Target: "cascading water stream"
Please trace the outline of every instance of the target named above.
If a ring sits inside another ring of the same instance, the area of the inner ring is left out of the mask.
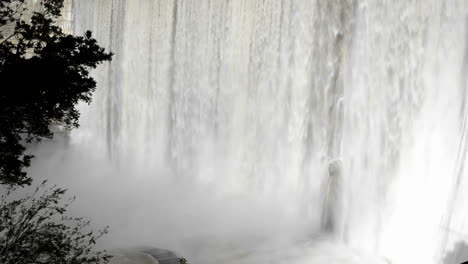
[[[229,252],[219,258],[226,262],[246,256],[234,254],[240,248],[259,248],[262,243],[285,239],[289,241],[315,241],[325,239],[338,248],[348,248],[390,263],[447,263],[445,256],[456,244],[467,240],[465,193],[468,187],[464,167],[466,161],[467,75],[467,29],[468,3],[463,0],[361,0],[296,1],[284,0],[78,0],[73,3],[75,34],[90,28],[101,43],[115,53],[113,63],[100,67],[94,74],[99,85],[91,105],[82,107],[81,129],[71,132],[69,143],[59,147],[64,151],[49,158],[40,155],[33,169],[46,175],[53,167],[56,174],[75,169],[78,176],[62,178],[78,194],[86,194],[79,209],[101,223],[114,223],[116,231],[109,240],[110,245],[164,243],[187,252],[197,261],[208,262],[209,256]],[[335,263],[328,259],[315,257],[315,263]],[[95,203],[107,208],[105,212],[92,208]],[[344,257],[351,263],[363,263],[352,259],[352,253]],[[274,251],[265,251],[275,259],[282,259]]]

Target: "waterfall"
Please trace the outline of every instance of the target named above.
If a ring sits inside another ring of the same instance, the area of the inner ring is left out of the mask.
[[[276,222],[264,233],[297,231],[307,240],[323,235],[332,242],[396,263],[441,263],[456,244],[468,240],[466,191],[468,187],[466,164],[468,44],[468,2],[461,0],[330,0],[326,1],[258,0],[77,0],[73,4],[75,34],[90,28],[100,43],[115,53],[114,61],[93,72],[99,86],[90,106],[82,106],[81,128],[71,133],[70,148],[91,150],[87,155],[106,163],[119,172],[114,181],[139,182],[148,194],[152,186],[166,186],[168,181],[190,193],[192,188],[204,194],[202,201],[224,201],[227,207],[242,204],[245,208],[222,219],[237,217],[242,225],[252,224],[244,216],[258,213],[256,205],[275,219],[259,219],[253,226],[258,227],[264,222]],[[134,187],[135,193],[127,194],[147,204],[166,202],[138,194],[139,187]],[[200,214],[212,212],[200,209]],[[205,206],[194,202],[191,206]],[[217,232],[224,228],[216,225]],[[143,212],[138,217],[147,218]]]

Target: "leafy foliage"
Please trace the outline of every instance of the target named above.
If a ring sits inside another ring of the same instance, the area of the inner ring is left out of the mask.
[[[0,0],[0,159],[0,184],[19,185],[31,184],[31,179],[23,170],[30,165],[32,156],[26,153],[27,144],[46,138],[50,138],[54,135],[49,128],[53,125],[59,125],[65,128],[71,128],[78,127],[79,113],[76,108],[78,101],[90,102],[92,93],[96,87],[96,82],[89,75],[89,71],[102,62],[111,60],[112,54],[106,52],[97,42],[89,31],[82,36],[77,36],[66,34],[55,23],[60,16],[63,0],[41,0],[39,10],[33,10],[27,9],[26,0]]]
[[[64,215],[72,199],[63,203],[64,189],[53,187],[46,190],[44,183],[32,194],[20,199],[13,199],[15,190],[13,186],[21,186],[32,182],[23,169],[29,166],[32,156],[26,153],[26,146],[45,137],[52,138],[51,126],[58,125],[68,128],[78,127],[79,113],[75,107],[78,101],[90,102],[96,83],[89,75],[89,71],[102,62],[111,60],[112,55],[99,46],[90,31],[81,36],[75,36],[64,33],[55,23],[60,16],[63,0],[38,0],[38,8],[31,8],[31,0],[0,0],[0,184],[7,185],[8,192],[0,198],[0,264],[22,264],[41,263],[62,264],[107,263],[110,257],[106,252],[92,251],[97,239],[107,232],[107,228],[96,233],[89,231],[90,221]]]
[[[17,200],[11,198],[13,194],[13,189],[9,190],[7,194],[2,196],[0,202],[0,264],[22,264],[41,263],[60,264],[107,263],[111,257],[104,251],[92,251],[97,239],[107,232],[107,229],[101,230],[96,234],[87,230],[91,222],[82,219],[65,216],[69,203],[74,199],[69,199],[67,203],[61,202],[66,190],[55,187],[46,188],[44,181],[33,194]]]

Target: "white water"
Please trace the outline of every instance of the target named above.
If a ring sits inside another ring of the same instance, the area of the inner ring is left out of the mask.
[[[82,107],[81,128],[72,133],[65,152],[39,156],[37,171],[74,175],[61,179],[78,194],[81,212],[102,223],[110,223],[113,230],[107,243],[114,246],[130,244],[158,244],[180,250],[201,263],[227,252],[248,251],[268,244],[270,248],[282,248],[293,241],[316,241],[317,237],[325,237],[333,251],[314,246],[311,254],[302,253],[301,263],[330,263],[344,248],[393,263],[457,263],[444,257],[457,243],[468,239],[465,196],[467,188],[465,122],[467,118],[468,2],[461,0],[330,0],[326,1],[230,0],[79,0],[74,2],[75,33],[91,29],[99,41],[116,54],[112,63],[99,68],[94,74],[99,84],[92,105]],[[351,256],[358,253],[344,253],[345,263],[355,263]],[[253,258],[252,262],[269,262],[264,258]],[[281,260],[279,250],[269,255]]]

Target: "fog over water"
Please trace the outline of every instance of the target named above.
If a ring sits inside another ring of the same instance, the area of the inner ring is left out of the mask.
[[[466,169],[468,102],[468,2],[464,0],[171,0],[76,0],[73,4],[74,32],[80,34],[90,28],[100,43],[116,54],[112,62],[93,72],[99,86],[90,105],[82,105],[81,127],[68,135],[34,147],[37,156],[30,171],[35,178],[53,178],[51,182],[70,188],[70,194],[78,196],[72,212],[91,218],[96,226],[110,225],[111,233],[102,240],[102,247],[111,248],[143,245],[173,249],[194,263],[457,263],[462,253],[454,253],[468,238],[467,213],[468,173]]]

